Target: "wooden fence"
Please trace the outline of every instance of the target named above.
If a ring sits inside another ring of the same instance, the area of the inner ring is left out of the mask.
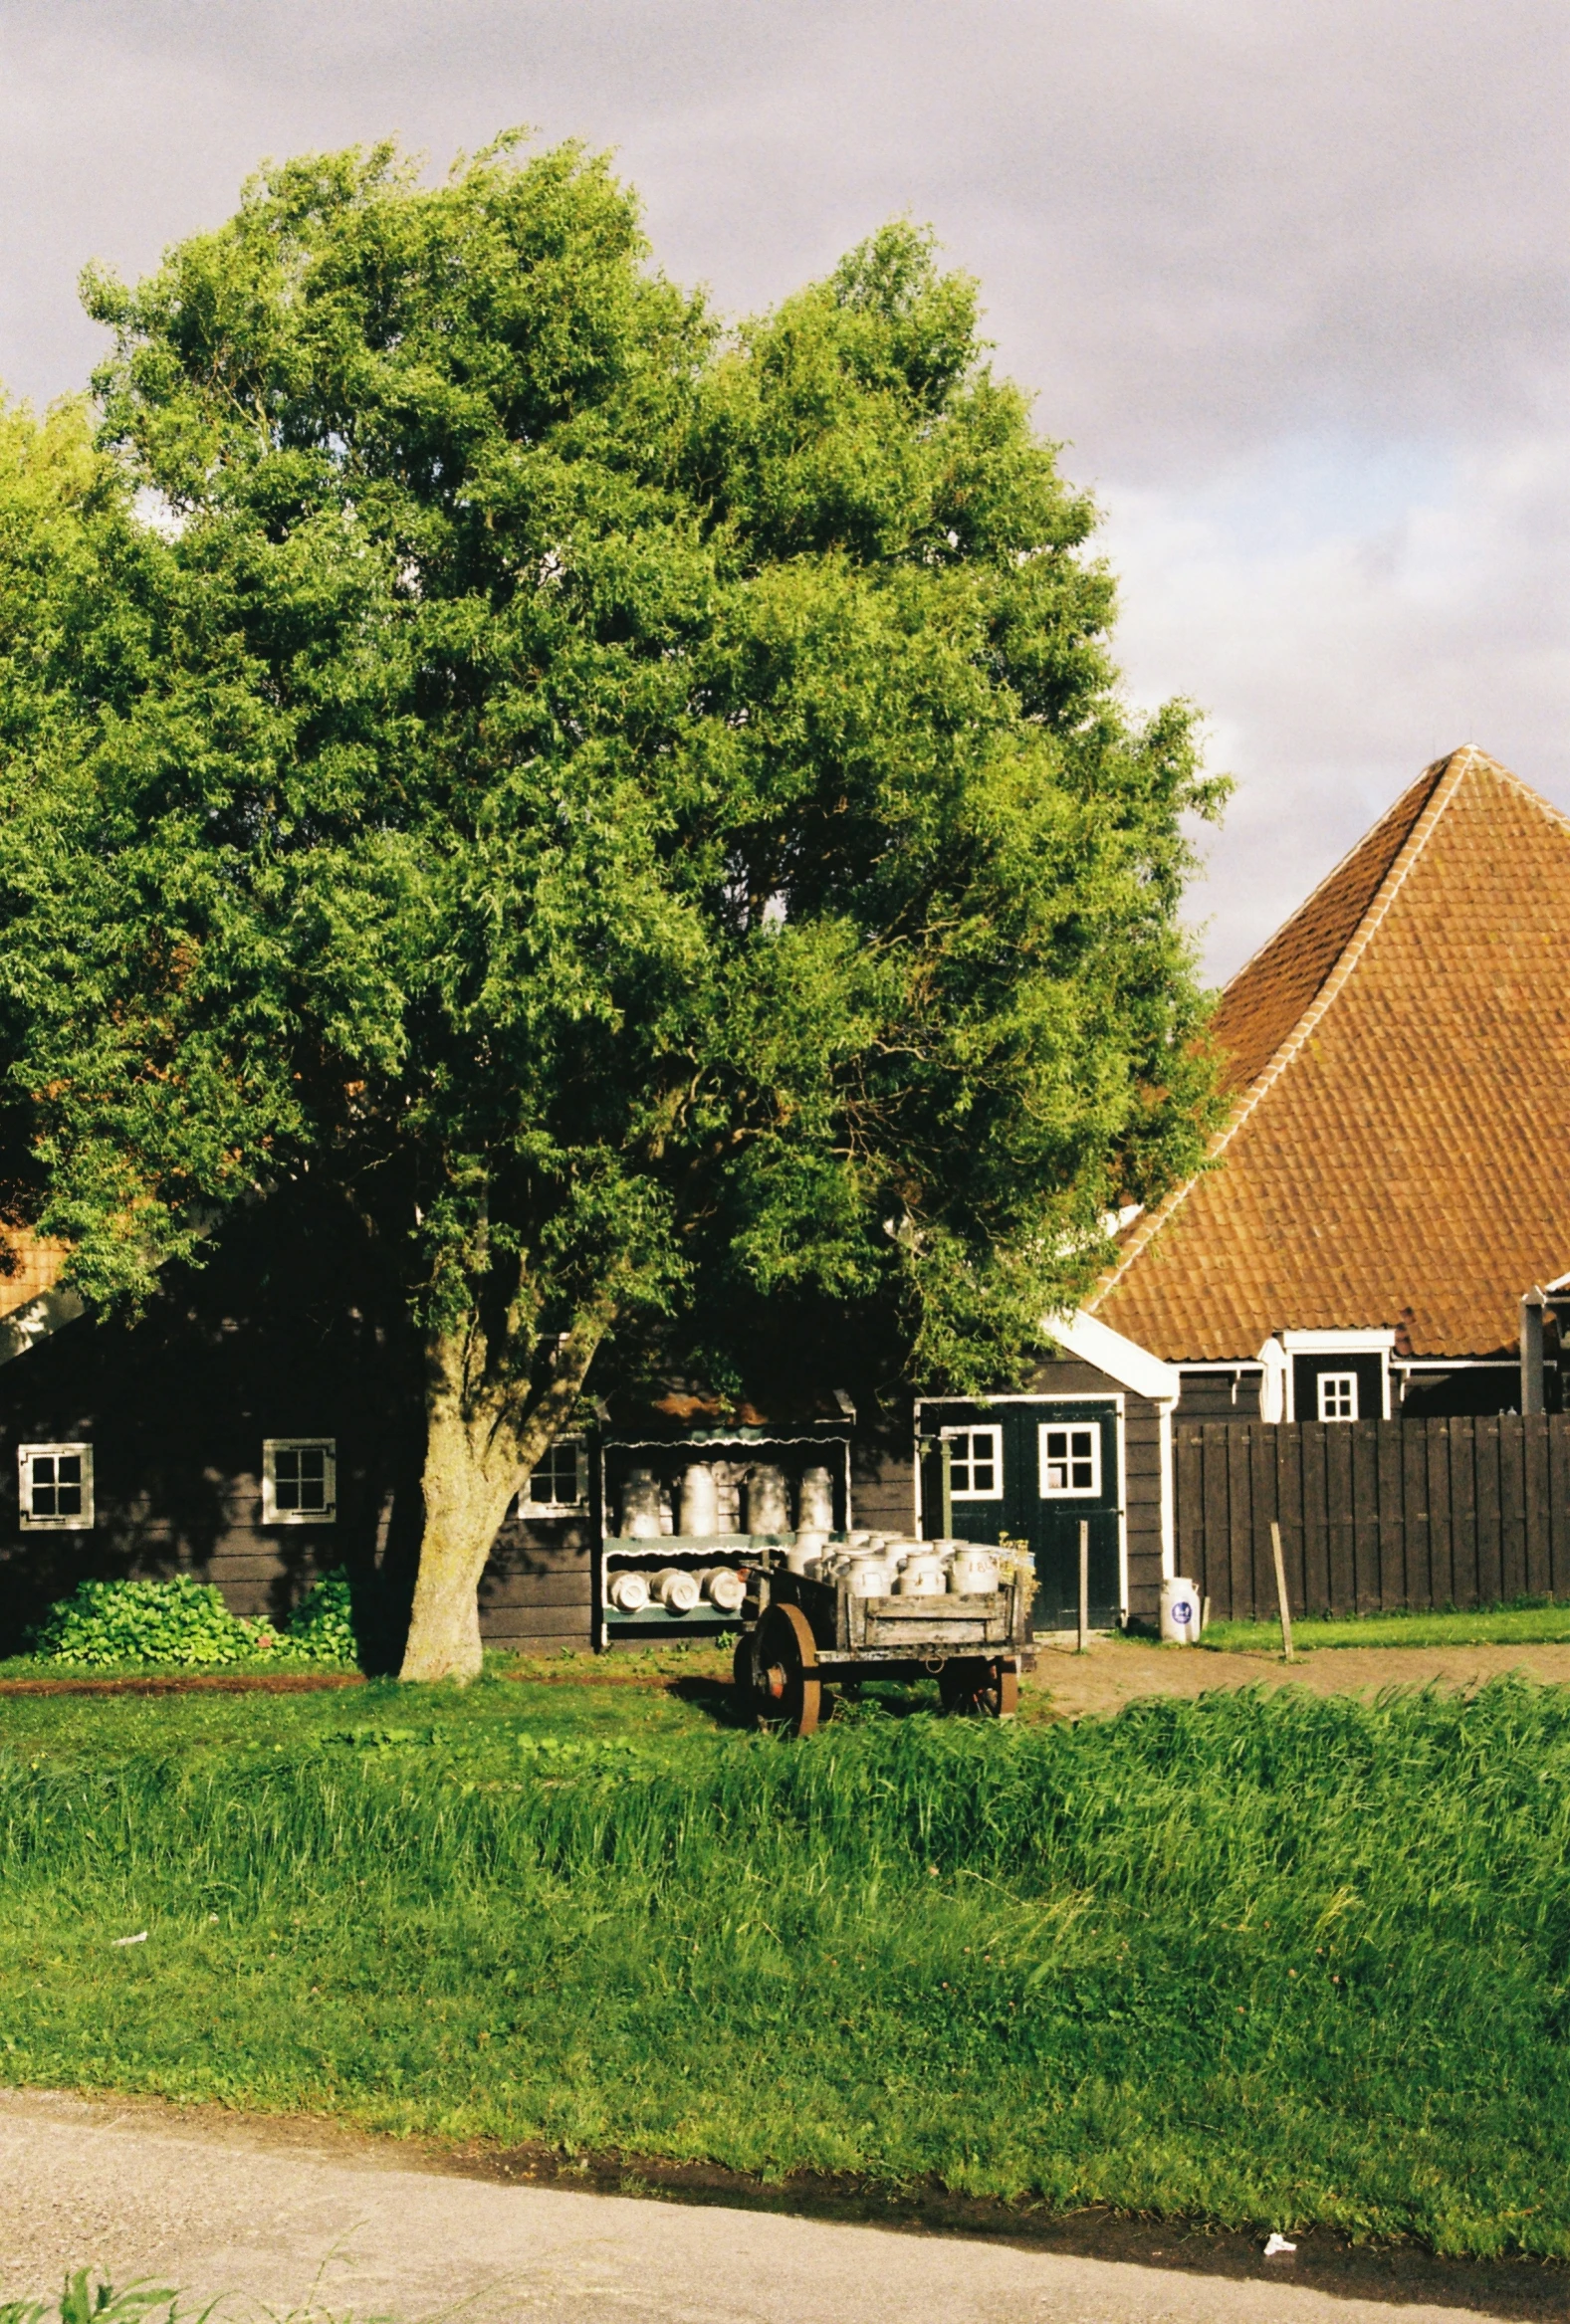
[[[1177,1571],[1199,1585],[1216,1618],[1274,1617],[1276,1605],[1269,1527],[1279,1520],[1292,1607],[1307,1612],[1484,1604],[1527,1594],[1570,1598],[1570,1415],[1499,1416],[1281,1424],[1179,1421],[1175,1427]]]

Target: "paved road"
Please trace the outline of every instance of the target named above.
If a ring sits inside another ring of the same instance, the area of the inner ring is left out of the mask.
[[[1142,2266],[733,2210],[486,2183],[408,2166],[397,2150],[283,2126],[193,2124],[149,2107],[0,2090],[0,2299],[54,2290],[67,2268],[95,2262],[119,2283],[146,2274],[199,2295],[229,2294],[224,2313],[238,2320],[264,2307],[278,2319],[312,2301],[318,2314],[424,2324],[461,2316],[464,2324],[1458,2324],[1457,2308],[1331,2297],[1302,2283],[1227,2280]]]

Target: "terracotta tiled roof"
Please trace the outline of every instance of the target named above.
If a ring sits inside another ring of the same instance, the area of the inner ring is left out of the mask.
[[[1226,989],[1214,1026],[1231,1060],[1237,1103],[1212,1154],[1215,1162],[1137,1226],[1089,1306],[1101,1320],[1165,1360],[1251,1358],[1277,1329],[1394,1328],[1412,1355],[1480,1355],[1514,1348],[1519,1294],[1570,1269],[1570,821],[1494,761],[1469,746],[1431,766]]]

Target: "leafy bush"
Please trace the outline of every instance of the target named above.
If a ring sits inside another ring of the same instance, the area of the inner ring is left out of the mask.
[[[359,1647],[353,1620],[350,1586],[346,1571],[339,1567],[321,1578],[305,1594],[290,1621],[288,1642],[291,1653],[316,1662],[354,1663]]]
[[[160,1581],[84,1581],[68,1598],[56,1604],[33,1638],[34,1651],[44,1658],[81,1667],[102,1668],[130,1664],[201,1668],[285,1662],[336,1663],[354,1660],[356,1652],[346,1576],[339,1570],[324,1578],[304,1597],[286,1636],[265,1619],[233,1614],[216,1586],[184,1576]]]

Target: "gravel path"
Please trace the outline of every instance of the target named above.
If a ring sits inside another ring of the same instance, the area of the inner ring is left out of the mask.
[[[0,2299],[54,2290],[66,2269],[96,2262],[119,2284],[145,2275],[203,2297],[223,2294],[225,2319],[280,2318],[312,2301],[319,2315],[417,2324],[460,2318],[467,2324],[1456,2324],[1458,2309],[1391,2288],[1394,2301],[1332,2296],[1304,2282],[1247,2280],[730,2209],[491,2183],[443,2173],[395,2148],[318,2126],[220,2117],[197,2121],[145,2101],[95,2102],[58,2094],[0,2091]],[[1539,2305],[1535,2270],[1519,2298],[1471,2314],[1560,2315],[1563,2304]]]
[[[1068,1717],[1114,1712],[1133,1699],[1161,1694],[1192,1697],[1216,1689],[1296,1683],[1319,1693],[1380,1690],[1388,1686],[1438,1684],[1468,1689],[1505,1672],[1517,1671],[1542,1681],[1570,1685],[1570,1644],[1419,1647],[1318,1648],[1286,1666],[1278,1655],[1248,1654],[1163,1646],[1118,1638],[1096,1638],[1083,1658],[1073,1651],[1072,1638],[1039,1648],[1033,1680]]]

